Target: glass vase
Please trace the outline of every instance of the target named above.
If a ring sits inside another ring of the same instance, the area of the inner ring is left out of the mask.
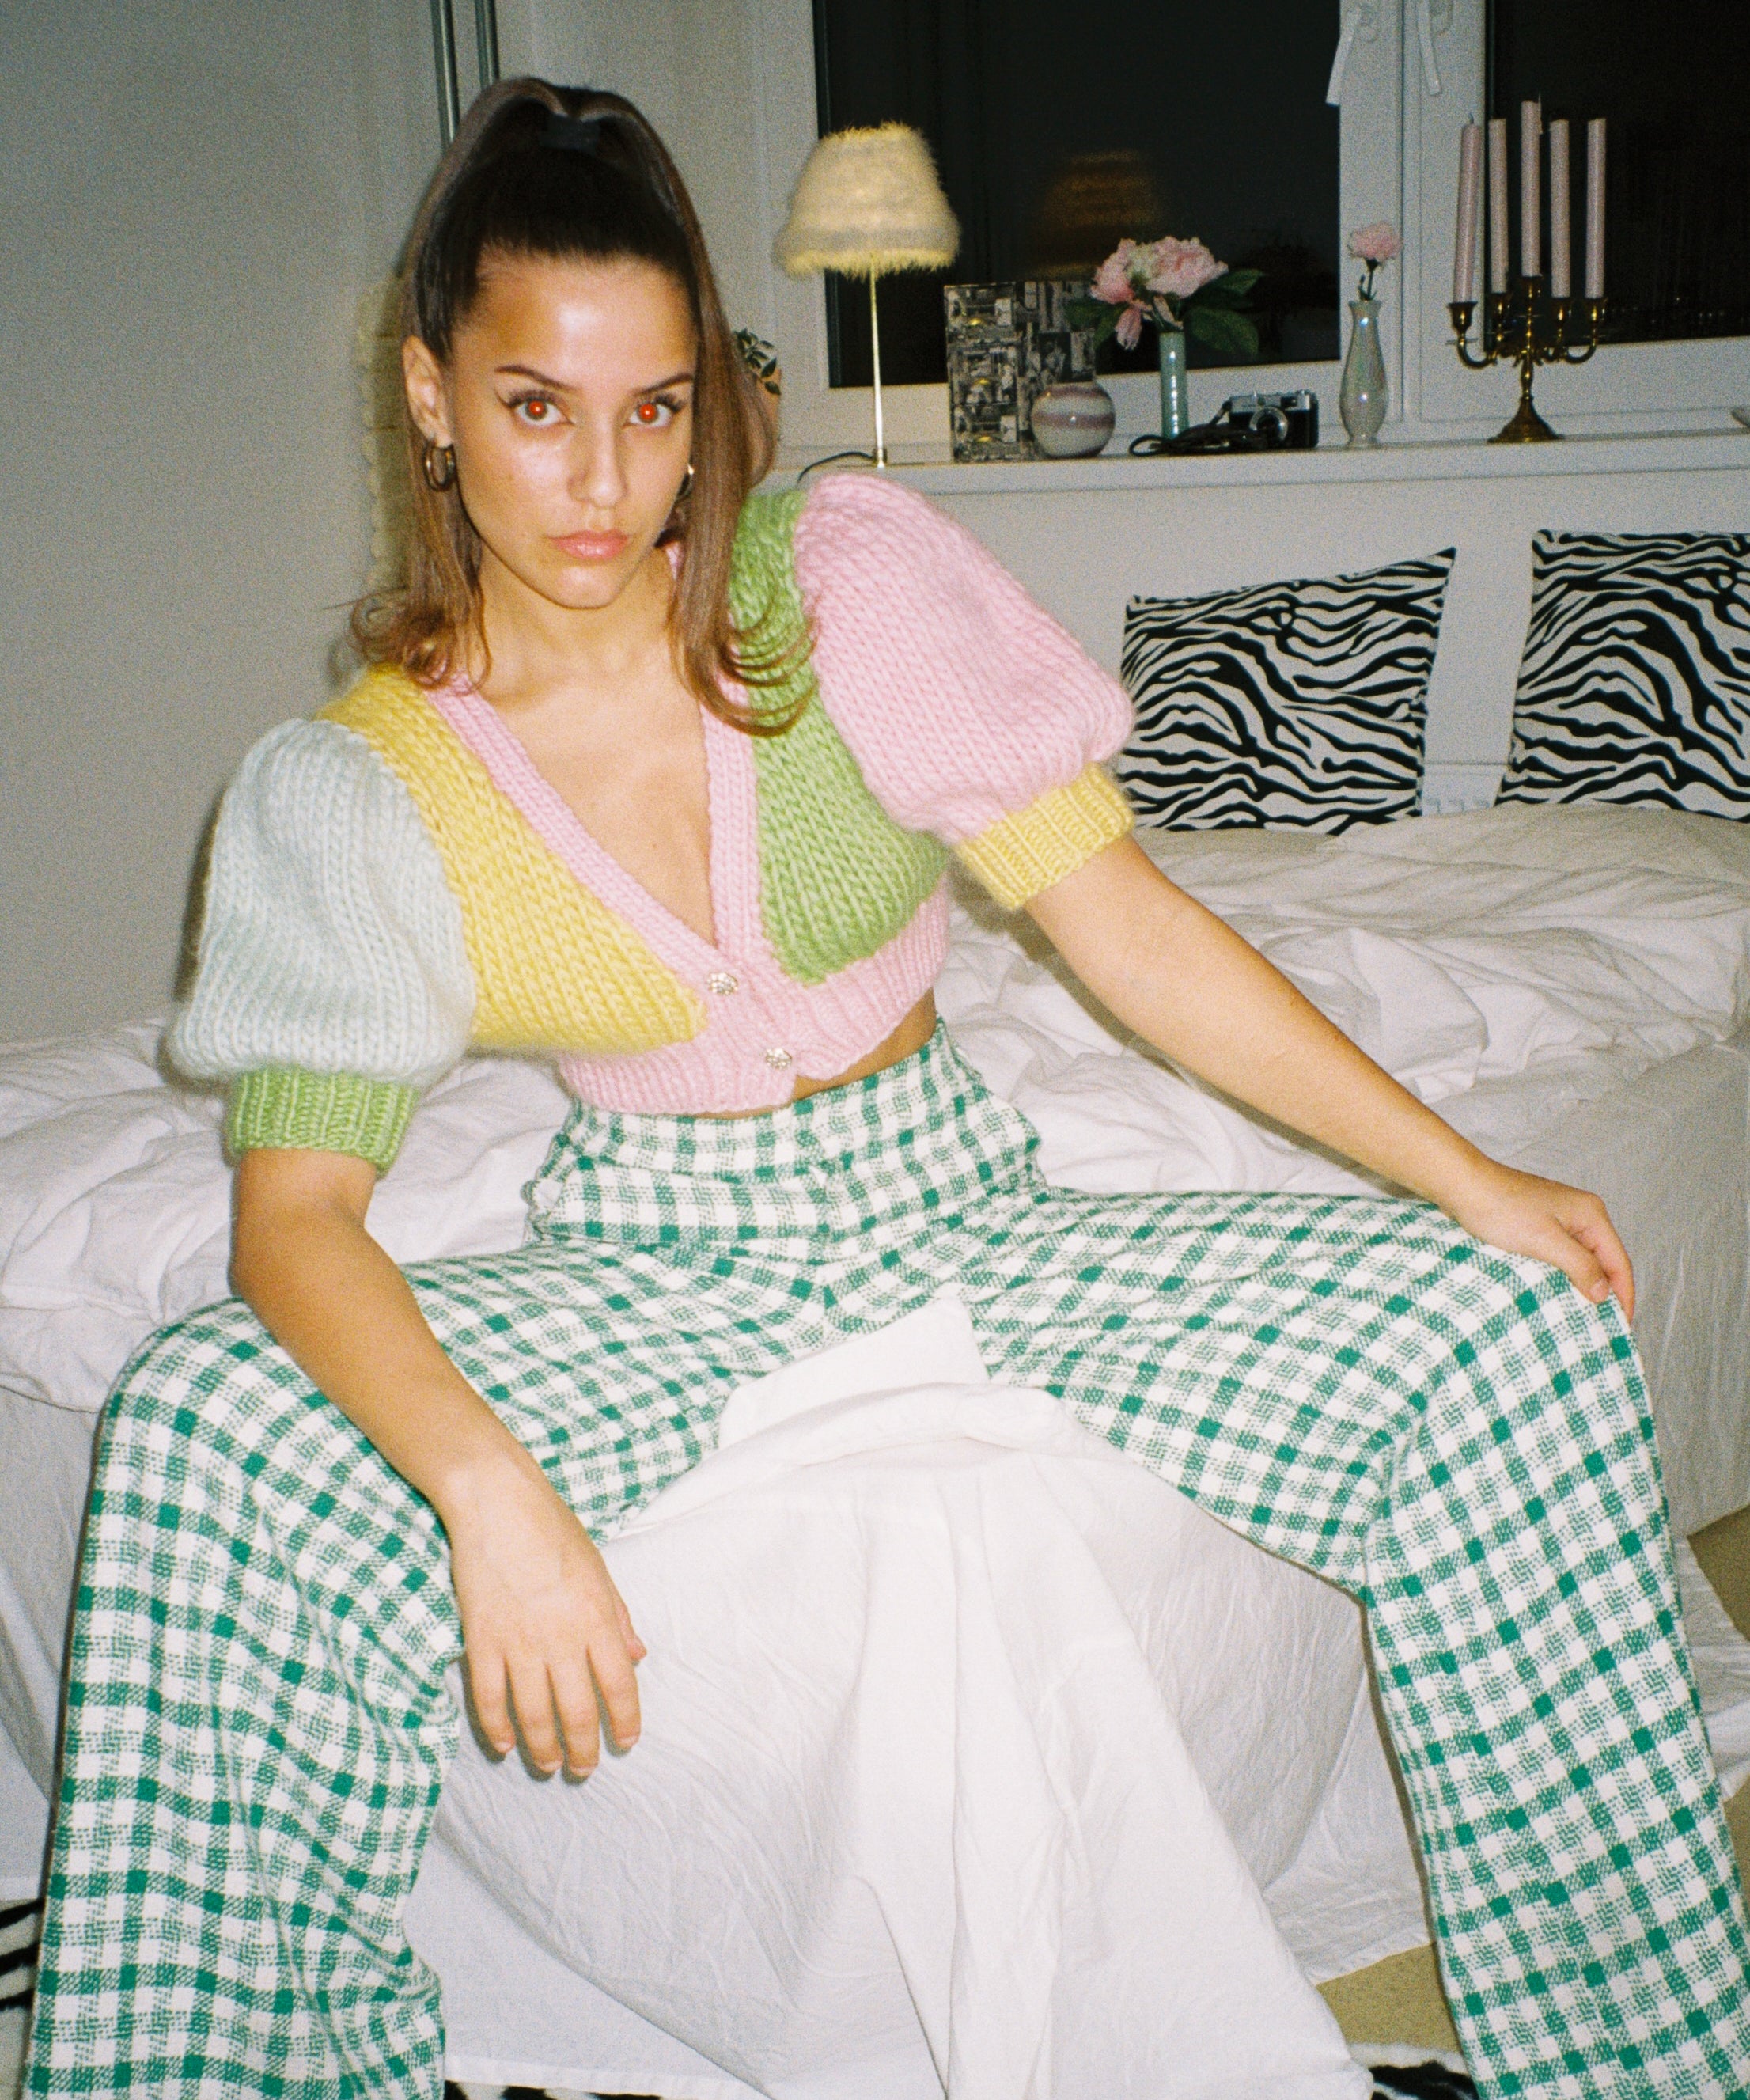
[[[1380,301],[1371,298],[1360,298],[1351,302],[1351,333],[1340,385],[1339,415],[1348,437],[1349,449],[1374,447],[1386,413],[1388,393],[1386,373],[1379,338]]]
[[[1184,329],[1163,325],[1157,328],[1161,407],[1161,435],[1164,439],[1181,436],[1191,426],[1186,355],[1186,337]]]

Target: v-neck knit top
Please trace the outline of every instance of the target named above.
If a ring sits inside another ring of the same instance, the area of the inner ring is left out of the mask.
[[[803,710],[782,734],[752,738],[701,708],[707,770],[712,939],[682,924],[605,851],[537,770],[502,717],[465,682],[430,689],[380,666],[314,719],[284,723],[253,747],[225,796],[214,835],[197,975],[170,1038],[172,1059],[189,1076],[229,1083],[229,1146],[308,1146],[391,1162],[419,1093],[473,1048],[550,1055],[575,1095],[607,1109],[673,1114],[756,1110],[789,1100],[797,1078],[830,1079],[876,1048],[935,982],[946,951],[948,849],[1011,908],[1061,880],[1129,829],[1129,808],[1101,766],[1128,734],[1129,700],[960,526],[884,476],[841,473],[802,492],[750,497],[737,536],[730,601],[738,629],[793,644],[778,683],[737,693],[757,711]]]

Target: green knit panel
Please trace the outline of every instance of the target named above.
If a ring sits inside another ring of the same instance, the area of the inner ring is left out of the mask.
[[[822,705],[805,640],[805,617],[792,563],[792,533],[804,492],[751,496],[737,530],[730,597],[735,626],[750,640],[756,660],[793,650],[779,682],[747,687],[749,704],[761,717],[780,716],[801,700],[804,710],[787,731],[752,739],[757,788],[761,911],[765,932],[786,974],[803,984],[815,985],[883,947],[906,926],[939,881],[947,862],[946,850],[931,836],[901,829],[882,809]]]
[[[350,1074],[317,1073],[293,1066],[262,1068],[241,1075],[231,1086],[225,1127],[226,1148],[234,1158],[256,1149],[303,1149],[354,1154],[384,1172],[395,1158],[419,1094],[412,1087]]]

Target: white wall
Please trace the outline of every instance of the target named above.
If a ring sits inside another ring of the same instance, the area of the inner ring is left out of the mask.
[[[352,351],[359,295],[386,272],[437,147],[426,0],[64,0],[0,7],[0,73],[8,89],[0,138],[0,1038],[54,1032],[161,1008],[171,987],[192,859],[214,798],[244,749],[267,726],[327,697],[329,653],[365,571],[367,514]]]

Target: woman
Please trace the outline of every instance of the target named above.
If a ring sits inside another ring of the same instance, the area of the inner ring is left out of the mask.
[[[730,1389],[844,1333],[875,1330],[954,1282],[994,1376],[1040,1387],[1234,1527],[1361,1596],[1422,1842],[1452,2009],[1484,2093],[1697,2094],[1730,2089],[1750,2065],[1743,1917],[1679,1627],[1650,1420],[1628,1330],[1629,1264],[1597,1199],[1491,1162],[1374,1067],[1245,945],[1153,870],[1101,766],[1126,731],[1124,697],[956,527],[876,476],[836,476],[800,497],[752,498],[767,443],[673,165],[629,104],[522,81],[482,97],[440,169],[413,232],[403,314],[418,533],[409,586],[356,623],[370,671],[343,700],[262,740],[229,791],[216,836],[198,979],[173,1042],[185,1071],[229,1085],[240,1297],[161,1335],[123,1377],[108,1414],[86,1550],[30,2090],[435,2094],[443,2058],[438,1992],[399,1925],[458,1725],[443,1674],[461,1652],[483,1734],[549,1772],[595,1762],[597,1693],[620,1746],[637,1738],[639,1642],[594,1542],[707,1450]],[[1006,904],[1025,906],[1090,989],[1172,1058],[1427,1200],[1073,1197],[1038,1180],[1022,1119],[987,1095],[935,1024],[948,846]],[[471,1045],[553,1052],[579,1102],[534,1184],[524,1249],[399,1273],[368,1234],[367,1210],[417,1096]]]

